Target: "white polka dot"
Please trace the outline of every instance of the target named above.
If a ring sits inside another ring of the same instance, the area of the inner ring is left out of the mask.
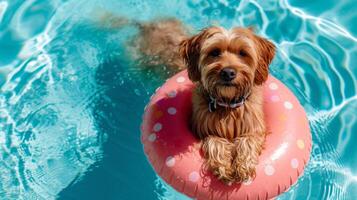
[[[156,139],[156,135],[157,134],[153,133],[148,136],[148,139],[150,142],[154,142]]]
[[[189,176],[189,181],[193,182],[197,182],[198,181],[200,177],[199,178],[199,173],[195,171],[194,171],[190,173]]]
[[[172,107],[168,108],[167,112],[171,115],[175,115],[177,111],[176,108]]]
[[[162,128],[162,124],[160,123],[156,123],[153,128],[154,131],[157,132],[161,130]]]
[[[272,176],[275,172],[275,170],[273,166],[271,165],[266,165],[264,169],[265,174],[268,176]]]
[[[294,158],[295,159],[292,159],[290,163],[292,168],[297,169],[299,165],[299,163],[298,159]]]
[[[272,95],[270,99],[271,99],[272,102],[276,102],[280,101],[280,97],[276,95]]]
[[[181,76],[176,79],[176,80],[178,83],[182,83],[186,80],[185,77]]]
[[[287,101],[284,102],[284,107],[287,109],[291,110],[293,108],[293,104],[291,102]]]
[[[171,167],[173,167],[175,164],[175,158],[171,156],[167,157],[165,164],[166,162],[166,166]]]
[[[304,140],[300,139],[298,141],[297,139],[297,144],[298,148],[303,149],[304,149],[305,145],[305,144]]]
[[[172,98],[176,97],[177,93],[174,89],[173,91],[171,91],[167,93],[168,97]]]
[[[269,88],[272,90],[277,90],[278,89],[278,85],[275,83],[273,82],[269,84]]]
[[[244,185],[246,186],[251,185],[252,181],[251,179],[248,180],[243,182],[243,186]]]

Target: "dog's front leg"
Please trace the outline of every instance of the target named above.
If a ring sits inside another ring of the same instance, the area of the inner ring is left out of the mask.
[[[213,174],[217,176],[217,178],[223,181],[228,184],[232,183],[234,181],[235,171],[234,167],[232,166],[233,156],[233,152],[235,145],[230,141],[225,138],[209,135],[203,140],[202,147],[205,159],[205,165]]]
[[[256,176],[255,168],[258,163],[259,156],[263,148],[263,143],[264,145],[265,138],[264,134],[248,134],[243,136],[237,137],[234,142],[234,153],[233,164],[232,164],[235,169],[236,173],[236,181],[241,182],[247,181],[252,179]]]

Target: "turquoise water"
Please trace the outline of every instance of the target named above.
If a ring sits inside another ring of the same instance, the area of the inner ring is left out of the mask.
[[[356,84],[357,68],[357,27],[354,23],[357,19],[357,2],[353,0],[344,1],[332,0],[303,1],[293,0],[289,1],[263,0],[257,1],[241,0],[200,1],[176,0],[169,1],[113,0],[8,0],[0,0],[0,199],[114,199],[118,200],[145,199],[179,200],[187,199],[163,183],[155,174],[146,160],[141,146],[139,129],[143,109],[150,96],[170,73],[160,68],[160,77],[153,71],[143,71],[124,48],[136,31],[130,28],[113,29],[110,21],[100,18],[106,13],[145,21],[170,16],[177,17],[196,31],[210,24],[219,24],[225,27],[238,26],[254,26],[258,33],[272,39],[279,49],[271,69],[271,73],[281,80],[293,91],[307,111],[312,131],[313,143],[312,156],[304,174],[290,190],[277,199],[357,199],[357,134],[356,110],[357,106]]]

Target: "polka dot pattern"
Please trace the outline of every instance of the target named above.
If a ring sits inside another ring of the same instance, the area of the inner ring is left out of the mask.
[[[291,102],[287,101],[284,102],[284,107],[289,110],[293,109],[293,104]]]
[[[167,95],[168,97],[172,98],[176,97],[177,93],[174,89],[173,91],[168,92]]]
[[[269,84],[269,88],[272,90],[277,90],[278,89],[278,85],[275,83],[273,82]]]
[[[182,76],[179,77],[175,80],[179,83],[181,83],[185,82],[186,78]]]
[[[171,156],[167,157],[167,158],[165,162],[166,166],[171,167],[173,167],[175,165],[175,161],[176,162],[174,157]]]
[[[162,128],[162,124],[160,123],[156,123],[153,128],[154,131],[157,132],[161,130]]]
[[[274,102],[279,102],[280,101],[280,97],[276,95],[272,95],[270,98],[271,101]]]
[[[168,108],[167,112],[171,115],[175,115],[177,111],[176,108],[172,107]]]
[[[148,140],[151,142],[154,142],[155,141],[157,136],[155,135],[157,134],[153,133],[148,136]]]
[[[293,158],[290,163],[292,168],[295,169],[297,169],[299,165],[299,163],[298,159],[294,158]]]
[[[198,182],[198,181],[200,177],[199,178],[199,173],[196,171],[194,171],[190,173],[189,176],[189,181],[194,182]]]
[[[303,140],[299,139],[298,141],[297,139],[297,145],[299,149],[304,149],[305,147],[305,142]]]
[[[271,176],[274,175],[275,171],[275,168],[271,165],[266,165],[264,169],[264,171],[267,176]]]
[[[279,191],[276,185],[282,182],[291,183],[296,183],[297,174],[301,174],[305,164],[309,160],[308,153],[311,147],[310,138],[305,137],[308,131],[305,127],[305,117],[301,117],[304,113],[298,102],[283,84],[279,81],[270,77],[264,86],[264,106],[266,106],[268,130],[272,133],[267,136],[267,140],[273,141],[266,147],[269,153],[262,152],[259,163],[256,167],[257,171],[257,175],[254,179],[245,181],[241,184],[232,184],[229,186],[216,181],[213,175],[203,177],[201,172],[204,159],[201,149],[201,144],[194,140],[193,136],[187,137],[187,127],[179,125],[176,120],[185,119],[192,108],[192,92],[187,90],[194,88],[189,79],[186,71],[177,75],[170,79],[158,90],[149,103],[144,115],[141,141],[143,142],[145,153],[155,169],[162,178],[169,180],[174,187],[184,188],[184,194],[194,195],[193,199],[197,198],[196,194],[204,194],[207,190],[202,187],[206,180],[219,189],[228,187],[233,189],[243,187],[245,190],[234,190],[233,194],[228,197],[237,197],[234,199],[247,199],[247,196],[254,195],[263,189],[269,190],[274,192]],[[274,160],[271,153],[276,153],[281,147],[284,142],[288,144]],[[189,154],[182,154],[182,146],[186,151],[186,142],[189,142],[188,150]],[[213,190],[212,196],[217,197],[222,195]],[[244,194],[240,196],[240,191],[250,191]],[[269,186],[265,185],[268,180]]]

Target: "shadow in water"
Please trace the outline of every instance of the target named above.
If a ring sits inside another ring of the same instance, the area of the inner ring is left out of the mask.
[[[100,137],[104,137],[103,152],[104,152],[103,159],[90,168],[84,177],[76,180],[59,194],[59,199],[118,199],[122,200],[129,199],[156,199],[155,186],[156,177],[144,154],[142,145],[140,141],[140,126],[144,107],[149,99],[149,93],[152,93],[155,86],[161,81],[142,81],[151,79],[149,72],[147,77],[142,77],[143,74],[128,70],[132,64],[127,61],[117,58],[110,59],[98,67],[96,74],[96,80],[98,88],[102,88],[102,92],[97,101],[93,110],[93,114],[96,121],[97,128],[101,132]]]

